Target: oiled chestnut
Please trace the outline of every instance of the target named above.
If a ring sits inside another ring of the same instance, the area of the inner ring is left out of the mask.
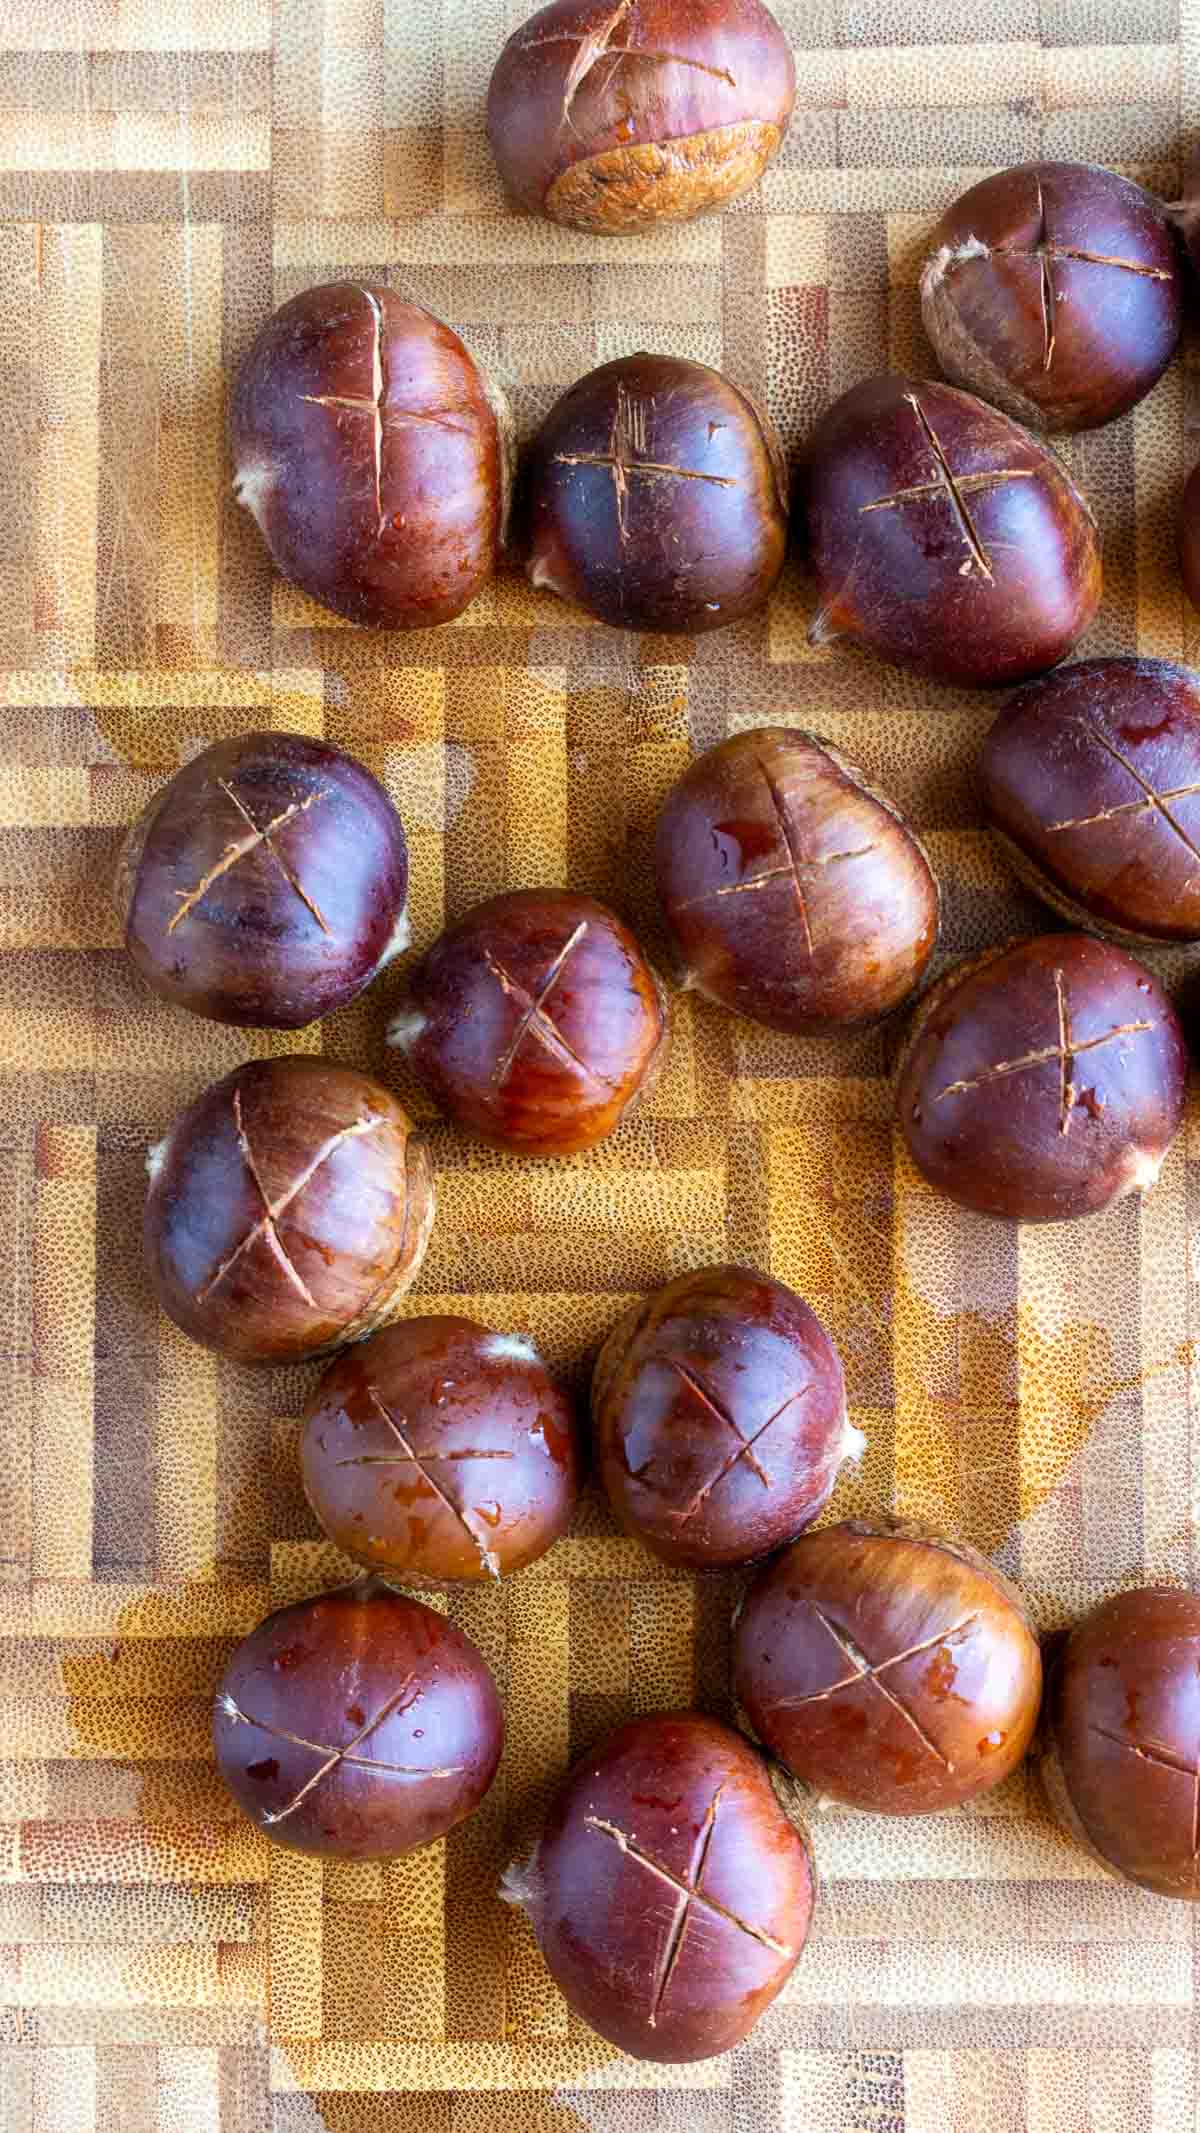
[[[402,823],[385,790],[362,765],[332,745],[298,734],[255,732],[215,744],[189,762],[149,802],[126,839],[117,867],[116,896],[127,948],[142,977],[165,998],[212,1020],[233,1024],[296,1029],[349,1002],[407,942],[407,852]]]
[[[1078,432],[1111,421],[1138,402],[1156,382],[1175,352],[1183,318],[1183,273],[1176,239],[1165,205],[1132,181],[1093,165],[1048,161],[1022,164],[982,179],[952,204],[932,233],[920,282],[923,323],[945,373],[1035,429]]]
[[[902,816],[832,744],[801,730],[769,727],[736,734],[701,756],[672,789],[658,819],[655,852],[657,889],[688,982],[709,997],[770,1027],[792,1032],[873,1022],[897,1006],[918,984],[937,940],[939,890],[926,856]]]
[[[1161,1895],[1200,1901],[1200,1868],[1196,1807],[1200,1776],[1200,1595],[1170,1587],[1150,1587],[1121,1592],[1102,1603],[1073,1628],[1051,1669],[1047,1687],[1048,1743],[1041,1774],[1050,1800],[1065,1824],[1113,1873]]]
[[[601,621],[620,628],[697,634],[737,621],[764,604],[783,564],[787,526],[787,487],[784,461],[771,422],[723,375],[701,364],[667,356],[642,353],[608,363],[584,376],[554,405],[528,450],[523,478],[528,576],[533,584],[578,602]]]
[[[791,1973],[807,1937],[814,1900],[813,1872],[804,1840],[778,1804],[761,1761],[739,1734],[695,1710],[635,1718],[577,1762],[563,1785],[530,1861],[509,1868],[501,1892],[526,1909],[552,1975],[572,2008],[610,2042],[640,2059],[683,2062],[715,2055],[742,2041]]]
[[[1090,1214],[1129,1192],[1147,1190],[1154,1182],[1185,1109],[1187,1059],[1182,1030],[1173,1008],[1150,971],[1118,947],[1081,934],[1059,933],[995,949],[957,966],[922,1001],[898,1072],[896,1114],[914,1164],[940,1193],[980,1212],[1038,1222]]]
[[[310,1504],[331,1539],[355,1560],[407,1583],[497,1577],[535,1560],[568,1528],[578,1489],[579,1461],[573,1413],[529,1339],[490,1330],[462,1316],[408,1317],[337,1357],[308,1400],[300,1446],[301,1475]]]
[[[1180,565],[1186,592],[1194,607],[1200,610],[1200,461],[1189,475],[1183,491],[1180,524]]]
[[[556,0],[523,23],[509,39],[493,71],[487,99],[487,136],[503,182],[514,203],[577,229],[614,232],[688,219],[753,186],[782,141],[794,103],[795,79],[790,47],[777,22],[760,0]]]
[[[817,578],[819,609],[808,634],[815,645],[845,635],[893,662],[945,682],[977,687],[1017,682],[1049,669],[1067,654],[1094,616],[1101,592],[1100,537],[1089,507],[1055,453],[996,409],[950,386],[883,373],[845,393],[820,420],[811,440],[804,509],[811,563]]]
[[[486,1139],[531,1154],[570,1153],[587,1147],[613,1131],[660,1064],[668,1032],[662,989],[631,932],[611,910],[591,898],[564,890],[532,889],[501,894],[473,908],[436,941],[411,977],[408,1003],[391,1024],[388,1041],[404,1050],[418,1076],[444,1112]]]
[[[945,1810],[999,1783],[1021,1762],[1034,1730],[1041,1696],[1041,1654],[1021,1596],[1010,1582],[972,1548],[913,1529],[855,1520],[804,1536],[760,1573],[737,1620],[735,1657],[737,1692],[754,1729],[781,1761],[825,1796],[870,1811],[899,1815]]]
[[[1008,701],[986,739],[980,761],[980,788],[987,817],[1016,873],[1065,918],[1126,938],[1148,942],[1200,940],[1200,677],[1187,668],[1158,660],[1128,657],[1079,662],[1026,685]]]
[[[502,395],[448,325],[381,285],[341,282],[310,288],[281,306],[264,324],[241,365],[233,391],[231,422],[235,496],[254,516],[277,570],[322,604],[358,624],[387,629],[422,628],[454,619],[491,576],[507,513],[511,419]]]
[[[751,1560],[788,1541],[816,1518],[832,1492],[842,1462],[860,1457],[865,1440],[848,1419],[842,1367],[835,1346],[812,1308],[785,1285],[751,1269],[721,1265],[682,1276],[633,1307],[614,1327],[596,1361],[592,1391],[593,1426],[600,1477],[620,1521],[666,1561],[717,1568]]]
[[[399,1855],[440,1837],[477,1808],[494,1777],[503,1744],[504,1719],[494,1679],[475,1645],[443,1615],[370,1577],[272,1613],[234,1650],[213,1706],[217,1766],[242,1810],[268,1837],[296,1851],[360,1859]]]
[[[435,1194],[428,1148],[399,1102],[381,1085],[357,1071],[310,1054],[251,1061],[208,1088],[178,1116],[147,1158],[150,1181],[144,1216],[144,1249],[149,1278],[163,1310],[194,1340],[244,1362],[279,1362],[298,1359],[371,1334],[393,1315],[420,1267],[435,1213]]]

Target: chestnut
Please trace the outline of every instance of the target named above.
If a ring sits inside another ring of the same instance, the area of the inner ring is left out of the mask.
[[[790,1770],[831,1799],[875,1812],[900,1815],[946,1810],[997,1784],[1021,1762],[1035,1728],[1041,1692],[1041,1654],[1021,1594],[996,1568],[966,1545],[901,1525],[854,1520],[804,1536],[759,1574],[737,1620],[735,1640],[736,1691],[757,1734]]]
[[[408,1317],[337,1357],[308,1399],[299,1452],[307,1500],[332,1541],[355,1561],[413,1582],[496,1578],[541,1556],[569,1525],[578,1490],[579,1458],[572,1408],[527,1338],[489,1330],[466,1317]]]
[[[1070,920],[1140,942],[1200,940],[1200,678],[1187,668],[1160,660],[1120,657],[1080,662],[1027,684],[1008,701],[986,739],[979,764],[984,811],[1015,872],[1053,907]]]
[[[806,1842],[779,1806],[761,1760],[741,1736],[712,1717],[688,1710],[636,1718],[611,1734],[576,1764],[561,1787],[530,1861],[509,1867],[500,1892],[526,1910],[551,1973],[573,2010],[610,2042],[639,2059],[684,2062],[712,2056],[740,2043],[787,1979],[807,1939],[814,1901],[813,1873]]]
[[[148,1276],[163,1310],[193,1339],[241,1362],[293,1361],[370,1334],[391,1319],[420,1267],[434,1218],[435,1192],[427,1145],[394,1095],[364,1074],[314,1055],[251,1060],[208,1088],[174,1120],[165,1138],[150,1151],[143,1235]]]
[[[945,374],[1037,430],[1081,431],[1109,422],[1142,400],[1169,363],[1181,333],[1184,276],[1167,208],[1139,185],[1106,169],[1072,162],[1036,161],[994,173],[971,187],[948,209],[932,233],[919,284],[924,326]]]
[[[448,325],[381,285],[340,282],[308,289],[280,307],[264,324],[241,364],[232,394],[231,429],[235,496],[254,516],[276,568],[315,600],[355,623],[385,629],[421,628],[450,621],[465,609],[491,574],[507,516],[512,424],[503,396]]]
[[[596,1360],[592,1390],[592,1416],[599,1475],[620,1522],[667,1562],[719,1568],[748,1561],[788,1541],[817,1517],[831,1494],[842,1462],[860,1457],[866,1439],[848,1420],[842,1367],[834,1344],[811,1307],[785,1285],[752,1269],[720,1265],[681,1276],[630,1309],[614,1327]]]
[[[1180,566],[1186,592],[1194,607],[1200,610],[1200,461],[1189,475],[1183,491],[1180,526]]]
[[[1100,537],[1089,507],[1055,453],[996,409],[950,386],[886,373],[867,380],[839,398],[818,423],[811,439],[804,513],[820,605],[808,635],[815,645],[845,634],[888,660],[944,682],[983,687],[1021,681],[1050,668],[1066,655],[1095,614],[1101,592]]]
[[[747,190],[755,183],[783,140],[794,103],[796,78],[789,44],[775,19],[760,0],[557,0],[525,21],[508,40],[492,73],[487,100],[486,133],[504,185],[514,204],[580,230],[615,232],[690,218]]]
[[[493,1677],[474,1643],[442,1614],[370,1577],[278,1610],[265,1618],[234,1650],[215,1698],[213,1728],[218,1769],[240,1808],[262,1833],[294,1851],[359,1859],[393,1856],[432,1842],[473,1812],[493,1782],[504,1739],[503,1712]]]
[[[832,744],[799,729],[767,727],[736,734],[700,756],[671,791],[658,818],[655,849],[657,891],[689,984],[721,1004],[773,1028],[795,1033],[874,1022],[897,1006],[919,982],[937,940],[940,892],[927,857],[903,817]]]
[[[570,1153],[588,1147],[614,1130],[659,1066],[668,1034],[665,997],[635,938],[613,911],[589,897],[554,888],[506,892],[472,908],[437,940],[410,978],[408,1003],[391,1023],[388,1041],[405,1052],[418,1078],[445,1112],[486,1140],[530,1154]]]
[[[1149,1190],[1183,1117],[1188,1057],[1175,1011],[1150,971],[1120,948],[1081,934],[1060,933],[990,950],[957,966],[923,999],[898,1070],[896,1112],[911,1158],[937,1191],[978,1212],[1032,1221],[1060,1220],[1090,1214],[1129,1192]]]

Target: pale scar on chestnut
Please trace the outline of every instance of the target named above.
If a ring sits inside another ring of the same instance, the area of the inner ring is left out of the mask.
[[[425,1767],[404,1765],[354,1753],[392,1713],[417,1699],[410,1692],[413,1680],[411,1674],[342,1746],[312,1741],[245,1712],[227,1691],[219,1698],[219,1706],[226,1718],[252,1726],[271,1737],[284,1741],[325,1758],[283,1809],[263,1813],[262,1822],[273,1825],[290,1817],[327,1777],[343,1764],[393,1775],[438,1778],[460,1774],[466,1766]]]
[[[912,410],[933,456],[936,472],[932,480],[891,493],[859,507],[859,516],[883,509],[900,508],[910,502],[940,495],[952,510],[969,553],[961,568],[961,574],[967,575],[974,564],[989,583],[995,582],[990,558],[964,498],[969,491],[985,490],[1010,481],[1035,478],[1035,470],[1003,468],[971,475],[955,475],[944,449],[916,394],[907,392],[903,397]]]
[[[1183,844],[1193,858],[1200,864],[1200,848],[1171,813],[1166,802],[1200,792],[1200,783],[1192,783],[1160,793],[1137,769],[1133,763],[1105,736],[1091,719],[1081,715],[1076,722],[1112,760],[1116,762],[1141,789],[1142,797],[1084,817],[1047,824],[1048,832],[1066,831],[1091,826],[1127,813],[1156,810]]]
[[[520,1047],[527,1035],[533,1035],[563,1064],[568,1063],[589,1079],[603,1082],[603,1078],[574,1050],[545,1009],[545,1001],[559,979],[568,961],[587,933],[589,922],[584,919],[575,929],[554,959],[536,995],[530,993],[485,949],[484,961],[505,994],[521,1007],[521,1018],[516,1032],[494,1073],[493,1082],[498,1089],[503,1087],[512,1071]]]
[[[933,1740],[903,1698],[880,1678],[883,1673],[905,1661],[949,1644],[972,1626],[979,1618],[977,1612],[967,1616],[947,1630],[931,1636],[881,1661],[872,1662],[866,1652],[820,1608],[810,1601],[813,1612],[850,1663],[853,1671],[842,1680],[823,1690],[781,1701],[779,1708],[789,1710],[824,1701],[859,1683],[869,1683],[877,1689],[918,1735],[925,1747],[948,1773],[953,1773],[954,1766]]]
[[[683,1508],[673,1514],[681,1524],[691,1519],[718,1484],[743,1458],[765,1488],[770,1489],[773,1485],[771,1478],[755,1456],[754,1447],[779,1418],[793,1405],[812,1391],[811,1383],[791,1395],[748,1437],[734,1418],[699,1377],[677,1358],[665,1358],[670,1367],[702,1405],[728,1428],[738,1441],[736,1447]],[[647,1471],[647,1466],[637,1469],[634,1479],[641,1479]]]
[[[438,1456],[427,1453],[423,1457],[418,1455],[397,1419],[380,1396],[376,1387],[372,1385],[367,1388],[370,1401],[401,1447],[401,1453],[390,1455],[387,1461],[378,1456],[372,1463],[412,1463],[433,1494],[451,1514],[478,1553],[483,1567],[492,1576],[498,1578],[500,1574],[496,1556],[470,1522],[468,1514],[439,1484],[425,1462]],[[502,1451],[497,1453],[459,1453],[458,1457],[510,1457],[509,1453]]]
[[[649,403],[632,395],[623,383],[618,382],[608,453],[556,453],[550,464],[570,466],[593,466],[611,469],[617,508],[618,531],[623,544],[628,536],[627,507],[630,476],[694,480],[725,488],[737,487],[737,477],[718,475],[649,459],[648,425]]]
[[[1154,1021],[1143,1019],[1116,1026],[1099,1036],[1076,1041],[1072,1033],[1064,973],[1056,968],[1054,975],[1059,1044],[1038,1048],[1011,1061],[1002,1061],[971,1076],[951,1082],[936,1093],[932,1101],[939,1102],[948,1096],[964,1093],[1006,1076],[1029,1071],[1055,1061],[1061,1064],[1059,1135],[1064,1137],[1068,1134],[1072,1113],[1080,1101],[1071,1070],[1075,1059],[1083,1053],[1103,1047],[1123,1036],[1151,1032],[1155,1026]]]
[[[235,1089],[233,1096],[233,1118],[239,1149],[263,1205],[263,1214],[234,1249],[219,1265],[194,1300],[201,1304],[248,1249],[260,1238],[265,1238],[286,1276],[311,1308],[317,1308],[315,1301],[279,1238],[276,1226],[278,1218],[343,1142],[373,1131],[385,1121],[377,1117],[361,1119],[329,1136],[303,1171],[273,1203],[268,1196],[242,1118],[240,1089]]]
[[[252,851],[265,846],[291,886],[327,936],[331,930],[321,911],[272,841],[276,834],[327,796],[329,788],[321,787],[301,801],[293,802],[264,826],[257,824],[231,783],[219,778],[218,786],[249,827],[250,835],[227,846],[221,860],[211,867],[191,890],[179,893],[179,907],[168,923],[167,932],[173,934],[182,921],[190,915],[216,881],[228,874]]]

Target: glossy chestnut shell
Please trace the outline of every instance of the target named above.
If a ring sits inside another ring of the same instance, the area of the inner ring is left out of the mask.
[[[1194,607],[1200,610],[1200,462],[1189,476],[1184,488],[1181,508],[1180,531],[1180,563],[1185,589]]]

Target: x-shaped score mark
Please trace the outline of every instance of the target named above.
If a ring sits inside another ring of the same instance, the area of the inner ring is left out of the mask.
[[[737,1441],[735,1447],[685,1506],[672,1514],[682,1525],[691,1519],[721,1481],[743,1458],[767,1490],[773,1486],[770,1476],[756,1457],[754,1448],[787,1410],[812,1390],[811,1385],[805,1386],[788,1396],[775,1411],[747,1437],[733,1416],[688,1365],[675,1357],[667,1357],[667,1365],[705,1409],[730,1430]],[[655,1462],[652,1458],[634,1472],[634,1479],[641,1479]]]
[[[1039,226],[1037,240],[1032,250],[1005,246],[994,247],[997,256],[1036,259],[1040,270],[1043,337],[1043,371],[1050,372],[1056,343],[1057,302],[1050,263],[1055,259],[1069,259],[1085,263],[1113,268],[1146,278],[1168,281],[1172,278],[1168,271],[1074,246],[1056,244],[1049,235],[1041,178],[1035,178]]]
[[[578,925],[555,957],[536,994],[531,993],[485,948],[484,955],[485,964],[507,997],[517,1004],[521,1012],[517,1029],[493,1074],[493,1084],[499,1090],[507,1081],[526,1035],[533,1035],[561,1064],[574,1068],[591,1080],[603,1080],[571,1046],[545,1008],[546,999],[560,979],[570,958],[586,935],[590,921],[584,920]]]
[[[263,1214],[221,1263],[195,1297],[202,1304],[256,1240],[264,1240],[291,1284],[312,1308],[317,1308],[316,1302],[282,1242],[277,1231],[277,1220],[343,1142],[374,1131],[383,1122],[378,1116],[361,1119],[327,1137],[300,1174],[274,1202],[270,1199],[243,1122],[240,1087],[233,1094],[233,1119],[240,1152],[263,1207]]]
[[[1092,1722],[1088,1728],[1093,1733],[1145,1760],[1188,1777],[1192,1782],[1192,1832],[1191,1849],[1193,1886],[1200,1884],[1200,1754],[1192,1763],[1160,1743],[1133,1740]]]
[[[1064,975],[1061,969],[1055,969],[1054,977],[1059,1044],[1036,1049],[1014,1060],[1000,1062],[976,1075],[954,1081],[936,1093],[934,1101],[939,1102],[952,1095],[968,1092],[997,1079],[1031,1070],[1056,1061],[1061,1065],[1059,1134],[1066,1137],[1078,1096],[1071,1070],[1076,1058],[1086,1052],[1101,1048],[1124,1036],[1151,1031],[1155,1025],[1151,1020],[1142,1019],[1116,1026],[1099,1036],[1082,1040],[1075,1039],[1072,1032]]]
[[[725,477],[664,462],[655,462],[644,456],[648,451],[648,412],[650,403],[631,394],[624,384],[619,382],[608,453],[574,452],[553,454],[553,465],[606,467],[612,472],[617,509],[618,531],[623,544],[628,536],[627,507],[630,476],[698,481],[723,488],[737,487],[736,476]]]
[[[995,582],[990,559],[965,499],[968,492],[984,491],[1012,481],[1034,479],[1034,469],[1003,468],[965,475],[956,475],[927,415],[915,392],[902,396],[910,407],[933,457],[934,478],[891,493],[859,507],[859,516],[887,509],[898,509],[914,502],[941,498],[952,511],[969,554],[960,566],[960,575],[967,576],[975,566],[989,583]]]
[[[257,824],[233,786],[224,779],[218,779],[218,786],[248,826],[250,834],[228,844],[220,861],[210,868],[191,890],[177,893],[180,905],[168,923],[167,932],[171,935],[201,901],[213,884],[237,866],[253,851],[261,847],[266,849],[294,891],[326,934],[331,930],[319,908],[281,854],[273,840],[280,831],[326,796],[327,788],[319,788],[303,800],[289,805],[264,826]]]
[[[219,1704],[225,1716],[236,1722],[249,1724],[268,1736],[309,1751],[324,1759],[283,1809],[263,1813],[262,1821],[272,1825],[290,1817],[326,1777],[343,1764],[393,1775],[438,1778],[459,1774],[467,1766],[413,1767],[355,1753],[392,1713],[415,1701],[420,1689],[413,1691],[413,1676],[409,1676],[357,1730],[348,1742],[340,1746],[317,1742],[246,1713],[229,1693],[223,1693]]]
[[[560,132],[567,128],[576,131],[571,115],[574,102],[585,81],[602,58],[612,61],[601,95],[607,91],[620,67],[627,59],[668,63],[689,67],[718,79],[735,89],[735,79],[728,71],[680,54],[637,47],[613,45],[611,41],[617,30],[633,12],[637,0],[618,0],[618,6],[596,29],[585,35],[563,32],[528,39],[518,48],[522,53],[560,44],[576,48],[566,76]]]
[[[497,1458],[507,1459],[513,1456],[508,1450],[465,1450],[419,1455],[407,1435],[404,1427],[385,1403],[373,1384],[366,1388],[371,1404],[400,1447],[397,1453],[360,1455],[336,1462],[342,1466],[412,1464],[433,1494],[450,1513],[477,1551],[484,1568],[494,1577],[500,1577],[498,1558],[470,1521],[468,1514],[438,1482],[426,1462],[440,1463],[449,1460]]]
[[[1127,814],[1154,810],[1159,813],[1196,862],[1200,864],[1200,849],[1171,812],[1167,803],[1200,792],[1200,784],[1190,783],[1161,793],[1102,732],[1092,719],[1080,715],[1075,721],[1111,759],[1121,767],[1140,789],[1142,797],[1102,810],[1083,818],[1073,818],[1046,825],[1049,833],[1063,832],[1090,826]]]
[[[782,1701],[778,1708],[795,1709],[828,1700],[847,1688],[867,1682],[885,1698],[918,1736],[926,1749],[947,1772],[952,1772],[954,1767],[901,1696],[882,1680],[881,1675],[905,1661],[948,1645],[967,1630],[978,1618],[977,1613],[967,1616],[946,1631],[929,1637],[879,1662],[872,1662],[866,1652],[811,1599],[807,1604],[850,1664],[852,1672],[825,1689]]]

